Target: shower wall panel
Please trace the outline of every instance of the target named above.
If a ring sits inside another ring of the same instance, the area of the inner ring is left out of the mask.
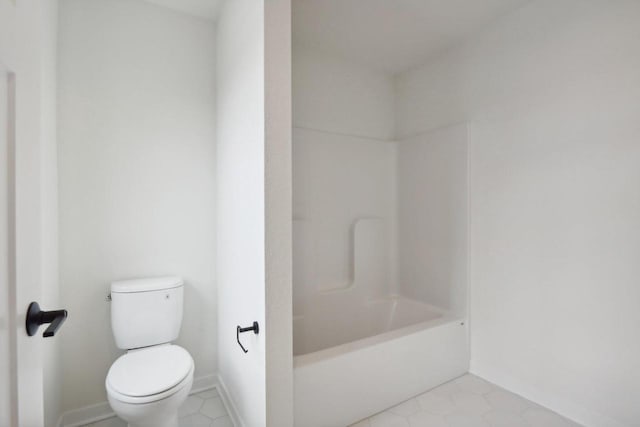
[[[294,313],[302,309],[316,292],[342,291],[350,289],[362,297],[370,297],[390,293],[393,281],[395,257],[394,243],[395,227],[395,175],[396,151],[394,143],[300,129],[294,129]]]
[[[398,274],[400,293],[407,297],[419,300],[462,315],[466,313],[467,297],[467,232],[468,228],[467,165],[467,125],[458,125],[404,139],[398,143]]]

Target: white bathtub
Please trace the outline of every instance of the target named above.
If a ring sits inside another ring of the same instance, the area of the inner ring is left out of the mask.
[[[294,316],[294,359],[295,427],[345,427],[463,374],[468,371],[469,358],[467,324],[463,318],[449,314],[432,306],[404,298],[388,297],[349,307],[322,304],[308,309],[305,315]]]

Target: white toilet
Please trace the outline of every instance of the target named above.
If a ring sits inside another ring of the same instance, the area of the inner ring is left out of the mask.
[[[177,276],[118,281],[111,284],[111,322],[117,348],[129,350],[114,362],[106,376],[106,388],[109,402],[115,413],[132,427],[178,427],[178,408],[187,398],[193,384],[194,362],[189,353],[181,347],[171,344],[179,335],[183,312],[183,280]]]

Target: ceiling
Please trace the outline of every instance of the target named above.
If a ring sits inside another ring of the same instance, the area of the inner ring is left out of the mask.
[[[185,13],[210,20],[215,20],[222,0],[144,0],[144,1]]]
[[[294,43],[298,46],[314,48],[344,56],[379,69],[394,73],[402,71],[425,62],[433,55],[471,35],[502,16],[525,4],[531,0],[293,0],[293,12]]]

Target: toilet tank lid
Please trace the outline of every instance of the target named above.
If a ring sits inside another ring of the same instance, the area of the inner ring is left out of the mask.
[[[165,277],[142,278],[117,281],[111,283],[111,293],[128,293],[141,292],[156,291],[180,287],[184,284],[182,278],[177,276],[163,276]]]

